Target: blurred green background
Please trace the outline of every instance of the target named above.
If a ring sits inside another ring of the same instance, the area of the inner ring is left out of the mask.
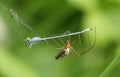
[[[119,77],[120,75],[120,31],[120,0],[0,0],[0,77]],[[47,47],[44,42],[42,42],[36,45],[31,49],[27,48],[25,45],[25,39],[28,37],[34,37],[34,35],[28,30],[18,24],[14,19],[10,17],[10,14],[8,10],[3,7],[4,6],[9,9],[14,9],[23,20],[39,34],[39,35],[44,37],[63,33],[68,30],[72,32],[80,31],[85,28],[90,27],[96,27],[96,34],[97,32],[96,41],[97,39],[95,48],[83,56],[79,57],[75,57],[71,55],[59,60],[55,60],[54,57],[59,51],[54,50]]]

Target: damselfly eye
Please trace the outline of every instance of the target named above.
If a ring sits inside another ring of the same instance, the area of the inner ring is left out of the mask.
[[[27,38],[26,41],[27,44],[30,43],[31,39],[29,38]]]
[[[29,38],[27,38],[26,40],[26,44],[30,49],[32,45],[32,40]]]

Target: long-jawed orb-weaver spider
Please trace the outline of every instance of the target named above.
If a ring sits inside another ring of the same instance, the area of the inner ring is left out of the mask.
[[[96,28],[94,28],[94,40],[92,45],[89,45],[89,48],[86,49],[81,52],[76,52],[74,48],[72,47],[69,40],[70,40],[71,40],[69,36],[68,38],[70,39],[68,40],[67,40],[65,44],[64,43],[60,38],[58,39],[65,45],[61,48],[57,48],[53,47],[48,44],[47,40],[46,39],[46,44],[50,47],[56,49],[60,49],[61,50],[55,57],[56,60],[59,60],[57,59],[62,58],[67,55],[71,52],[73,55],[77,56],[81,56],[92,49],[93,48],[95,47],[96,39]],[[79,40],[78,44],[81,44],[80,33],[78,36],[78,40]],[[56,44],[60,46],[60,44],[56,41],[53,39],[52,39]]]
[[[67,39],[67,41],[62,50],[62,51],[55,56],[55,59],[58,59],[63,57],[69,54],[70,50],[70,43]]]

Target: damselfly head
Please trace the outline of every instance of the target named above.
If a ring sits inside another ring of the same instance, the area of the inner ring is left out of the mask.
[[[26,44],[30,49],[32,46],[32,39],[30,39],[29,36],[26,40]]]
[[[32,39],[28,37],[26,40],[26,45],[30,48],[32,48],[32,45],[36,43],[42,39],[40,37],[36,37],[32,38]]]

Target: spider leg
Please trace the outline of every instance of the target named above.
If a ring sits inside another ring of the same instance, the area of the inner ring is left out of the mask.
[[[80,55],[81,56],[89,51],[96,46],[94,45],[96,44],[93,45],[87,49],[81,52]]]
[[[51,49],[59,50],[63,48],[56,48],[50,45],[46,39],[45,41],[48,47],[53,48]]]
[[[91,50],[91,49],[95,47],[96,39],[96,28],[94,28],[94,40],[93,45],[92,45],[87,49],[81,52],[80,55],[80,56],[86,53]]]
[[[69,35],[68,38],[70,42],[71,40],[70,36]]]
[[[90,37],[88,32],[87,34],[88,40],[87,38],[88,42],[88,46],[90,47]]]
[[[59,38],[57,39],[64,45],[65,45],[64,41]]]
[[[67,36],[69,41],[71,41],[71,39],[69,35],[71,32],[69,31],[68,31],[63,34],[68,34],[68,36]]]
[[[63,47],[54,39],[52,39],[54,43],[56,43],[58,46]]]
[[[81,55],[77,52],[75,50],[71,45],[70,47],[72,55],[76,56],[80,56]]]
[[[78,34],[78,44],[81,45],[81,41],[80,34]]]

